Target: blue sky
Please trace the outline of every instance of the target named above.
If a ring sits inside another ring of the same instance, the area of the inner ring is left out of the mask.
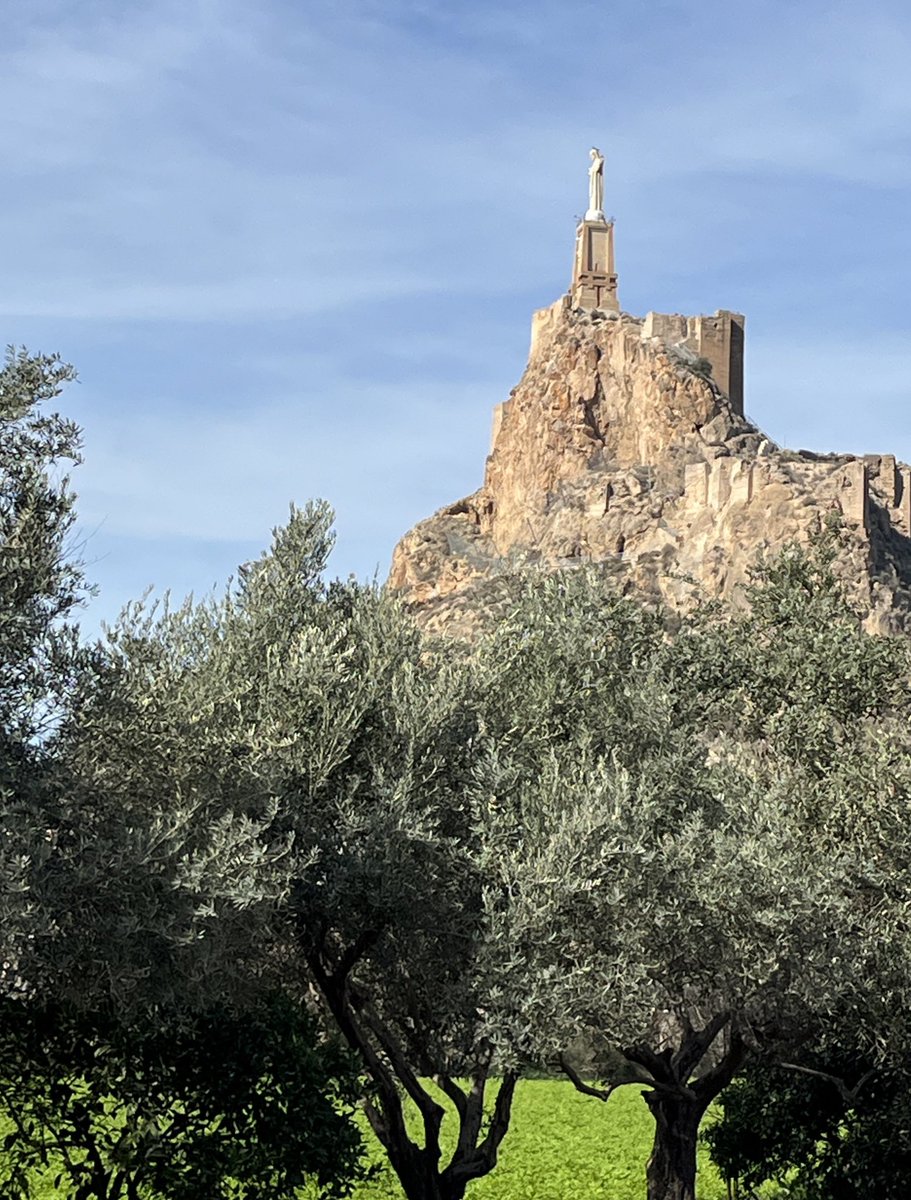
[[[615,216],[621,303],[629,312],[743,310],[747,315],[746,411],[775,439],[791,446],[911,456],[911,347],[907,276],[911,255],[911,9],[904,0],[720,3],[467,0],[8,0],[0,64],[0,115],[6,184],[1,193],[3,341],[63,354],[81,374],[60,405],[84,426],[86,461],[76,474],[84,557],[100,591],[85,620],[109,619],[147,587],[205,593],[263,547],[290,502],[323,495],[338,511],[335,573],[384,576],[395,540],[417,520],[479,486],[493,409],[519,380],[527,352],[530,314],[567,288],[575,218],[586,207],[588,146],[598,144],[606,155],[605,207]]]

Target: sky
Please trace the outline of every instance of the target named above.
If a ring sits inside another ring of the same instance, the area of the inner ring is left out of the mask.
[[[259,554],[293,502],[325,497],[338,514],[332,574],[385,578],[394,544],[415,522],[476,489],[481,483],[493,409],[519,380],[527,357],[531,312],[561,296],[569,283],[575,222],[587,205],[588,147],[598,144],[605,156],[605,207],[614,218],[621,307],[632,313],[742,311],[747,315],[745,410],[775,441],[796,448],[911,455],[911,313],[907,301],[911,238],[911,8],[905,0],[867,2],[664,0],[130,0],[3,0],[0,106],[5,185],[0,191],[0,319],[4,342],[60,354],[80,372],[57,406],[83,426],[85,461],[73,474],[81,522],[74,542],[99,590],[83,617],[90,630],[148,590],[202,594],[221,588],[239,564]]]

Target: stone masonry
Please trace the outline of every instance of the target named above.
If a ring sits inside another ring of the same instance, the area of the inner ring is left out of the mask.
[[[580,308],[619,311],[619,303],[617,295],[617,277],[614,260],[613,222],[584,219],[577,227],[573,276],[570,292],[574,306]]]
[[[684,346],[709,363],[712,377],[727,396],[736,411],[743,416],[743,373],[745,320],[744,315],[726,310],[718,310],[714,316],[685,317],[677,314],[670,315],[651,312],[647,314],[643,327],[643,337],[654,336],[669,344]]]

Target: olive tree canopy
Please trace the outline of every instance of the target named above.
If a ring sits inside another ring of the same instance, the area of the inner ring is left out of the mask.
[[[908,647],[868,636],[841,596],[823,549],[815,557],[789,551],[752,588],[750,613],[737,615],[715,606],[680,623],[673,636],[632,601],[605,594],[596,576],[582,571],[538,582],[480,652],[491,680],[483,722],[497,744],[489,763],[488,837],[490,896],[500,907],[499,939],[512,973],[491,1011],[491,1030],[523,1024],[525,1052],[562,1065],[579,1088],[606,1099],[616,1083],[641,1083],[657,1124],[649,1175],[649,1200],[687,1200],[695,1194],[695,1138],[704,1111],[753,1049],[774,1044],[793,1057],[807,1029],[831,1013],[853,1013],[874,1046],[901,1020],[908,989],[907,905],[911,897],[908,808],[911,774],[903,684],[908,678]],[[594,1088],[582,1076],[599,1066],[606,1083]]]

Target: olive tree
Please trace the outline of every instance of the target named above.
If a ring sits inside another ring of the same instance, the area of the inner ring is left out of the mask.
[[[278,985],[296,1001],[314,992],[371,1081],[364,1108],[409,1200],[460,1200],[468,1184],[492,1169],[508,1126],[516,1075],[524,1061],[559,1058],[577,1086],[606,1098],[615,1082],[640,1083],[657,1121],[648,1172],[650,1200],[687,1200],[694,1195],[695,1144],[701,1116],[751,1052],[761,1045],[797,1046],[804,1031],[828,1012],[855,1012],[872,1039],[895,1022],[907,975],[903,908],[908,892],[899,670],[843,607],[827,578],[805,574],[795,557],[756,594],[754,625],[714,608],[677,628],[579,572],[531,582],[504,618],[471,649],[423,641],[394,598],[371,587],[321,580],[331,540],[329,510],[317,504],[297,512],[221,600],[150,614],[135,609],[112,631],[102,665],[61,738],[74,814],[55,846],[56,911],[73,911],[63,940],[77,962],[86,960],[101,910],[126,895],[115,929],[122,957],[103,956],[113,993],[147,988],[131,971],[145,951],[162,994],[246,996]],[[580,1046],[604,1064],[602,1088],[587,1083],[572,1051]],[[451,1154],[442,1151],[443,1095],[458,1130]],[[98,892],[66,892],[93,863]],[[418,1108],[418,1128],[406,1124],[405,1096]],[[881,772],[887,772],[890,804],[882,805]]]
[[[80,461],[80,435],[76,425],[58,414],[42,412],[42,406],[59,395],[66,383],[75,379],[75,371],[56,356],[34,355],[9,347],[0,375],[0,734],[3,740],[5,773],[13,782],[16,755],[24,756],[52,725],[65,695],[73,658],[72,623],[67,624],[85,593],[84,581],[70,542],[75,517],[74,498],[64,468]]]
[[[243,1006],[264,987],[278,987],[299,1003],[313,993],[358,1058],[370,1085],[362,1099],[369,1121],[411,1200],[459,1200],[469,1182],[492,1169],[508,1125],[516,1071],[500,1067],[482,1010],[501,967],[488,935],[479,763],[483,748],[472,675],[464,655],[432,650],[393,598],[356,582],[326,584],[321,577],[331,543],[330,513],[324,504],[294,511],[263,557],[246,565],[221,599],[154,612],[134,608],[110,633],[103,666],[62,738],[63,761],[72,775],[70,841],[60,838],[60,861],[72,864],[73,898],[59,882],[55,908],[69,912],[65,940],[75,963],[86,959],[99,912],[85,906],[110,906],[115,947],[102,956],[113,993],[182,989],[199,1004],[215,991]],[[458,1129],[454,1151],[445,1155],[440,1131],[447,1104]],[[99,882],[94,895],[77,885],[87,862],[95,863]],[[418,1108],[418,1132],[406,1124],[406,1097]],[[153,963],[154,979],[130,975],[141,962]]]
[[[250,969],[261,961],[256,941],[279,888],[275,865],[287,851],[288,835],[272,832],[260,783],[222,756],[224,721],[182,722],[149,690],[137,704],[127,663],[164,687],[177,671],[142,633],[150,620],[136,609],[105,646],[81,643],[75,617],[87,590],[73,543],[76,502],[65,470],[80,459],[80,432],[72,422],[45,408],[76,375],[60,358],[11,349],[0,372],[0,967],[0,1083],[12,1125],[1,1183],[9,1194],[25,1194],[28,1166],[56,1144],[77,1195],[134,1195],[141,1179],[175,1193],[217,1192],[221,1179],[245,1180],[246,1194],[292,1187],[305,1173],[339,1192],[357,1174],[360,1139],[338,1102],[351,1086],[352,1071],[305,1012],[284,1026],[281,1064],[255,1060],[254,1048],[280,1036],[262,1017],[266,973]],[[256,1118],[279,1130],[278,1112],[300,1116],[302,1104],[310,1115],[276,1145],[253,1128]],[[232,1060],[223,1052],[219,1077],[200,1043],[238,1038],[239,1020],[245,1031]],[[264,1073],[273,1088],[271,1117],[256,1109]],[[237,996],[250,1002],[234,1016],[226,1006]],[[118,637],[131,640],[129,657],[118,648]],[[182,769],[167,773],[176,756]]]
[[[64,708],[81,658],[72,617],[86,591],[71,541],[75,514],[66,468],[80,461],[80,436],[75,424],[45,408],[76,375],[58,356],[36,355],[10,347],[0,374],[0,836],[0,929],[3,990],[19,989],[36,926],[36,908],[29,890],[30,866],[47,855],[46,803],[51,765],[47,744]]]
[[[488,850],[491,904],[502,919],[498,936],[513,968],[491,1025],[506,1028],[510,1009],[525,1014],[527,1054],[558,1060],[580,1090],[606,1099],[618,1084],[640,1083],[657,1125],[647,1176],[649,1200],[691,1200],[695,1193],[695,1147],[701,1117],[753,1051],[772,1044],[793,1055],[810,1027],[834,1011],[853,1013],[873,1046],[900,1017],[907,986],[906,904],[911,895],[907,814],[907,735],[894,739],[902,721],[891,712],[906,654],[867,636],[822,569],[809,568],[793,553],[754,589],[755,610],[743,618],[715,606],[670,635],[631,601],[609,595],[585,571],[538,582],[481,651],[497,689],[489,689],[484,728],[501,735],[489,762]],[[589,1084],[571,1049],[585,1046],[605,1082]],[[824,628],[809,620],[821,610],[828,614]]]

